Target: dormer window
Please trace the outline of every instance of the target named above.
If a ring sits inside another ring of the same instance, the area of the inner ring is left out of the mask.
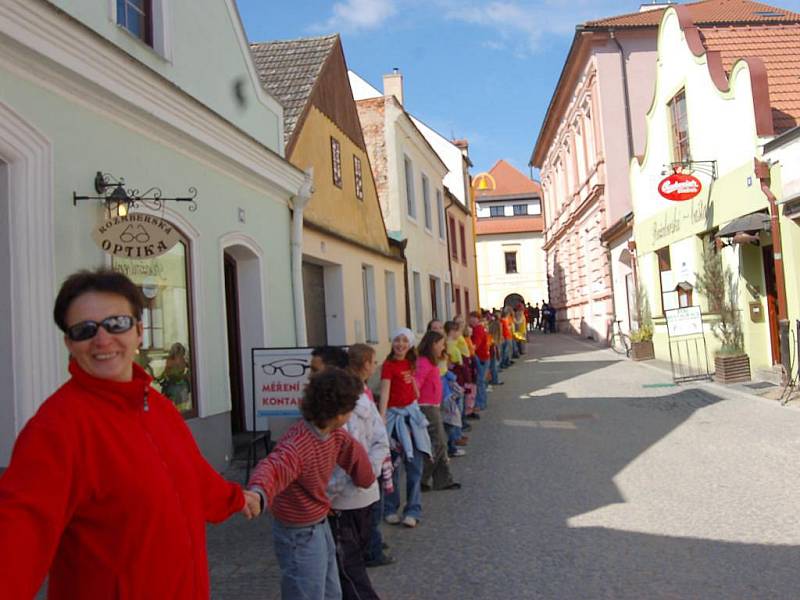
[[[674,162],[686,163],[691,160],[690,152],[689,139],[688,121],[686,105],[685,90],[682,90],[672,98],[668,104],[670,115],[670,119],[672,138],[672,153]]]
[[[153,47],[153,0],[117,0],[117,24],[122,27],[149,46]]]

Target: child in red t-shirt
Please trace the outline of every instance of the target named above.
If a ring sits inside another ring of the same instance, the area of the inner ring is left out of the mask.
[[[421,481],[425,455],[431,456],[431,444],[427,429],[428,423],[417,402],[419,391],[414,376],[416,357],[414,333],[409,329],[402,328],[393,333],[392,340],[392,350],[382,366],[379,407],[381,414],[385,419],[390,440],[392,460],[395,465],[393,476],[394,490],[384,497],[385,521],[390,524],[402,524],[413,529],[421,516]],[[400,515],[399,472],[398,467],[401,462],[405,466],[407,499],[402,519]]]

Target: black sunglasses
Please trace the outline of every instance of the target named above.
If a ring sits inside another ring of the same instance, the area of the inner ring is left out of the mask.
[[[66,334],[69,339],[76,342],[88,340],[94,337],[98,332],[100,327],[112,334],[120,334],[128,331],[134,326],[136,319],[132,316],[126,315],[108,316],[100,322],[92,321],[83,321],[67,328]]]

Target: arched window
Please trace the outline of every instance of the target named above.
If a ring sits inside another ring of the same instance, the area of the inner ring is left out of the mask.
[[[154,377],[154,386],[170,399],[185,418],[197,417],[196,386],[196,373],[192,331],[190,263],[190,241],[181,233],[180,241],[166,253],[152,259],[138,260],[116,257],[112,259],[112,268],[125,274],[140,287],[146,301],[142,319],[144,331],[142,346],[135,360]]]

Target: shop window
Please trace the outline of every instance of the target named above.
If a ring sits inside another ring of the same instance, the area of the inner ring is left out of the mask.
[[[505,272],[509,274],[513,273],[517,273],[517,252],[511,251],[513,252],[505,252]]]
[[[117,0],[117,10],[116,12],[117,24],[142,41],[149,46],[153,46],[153,17],[152,0]]]
[[[340,142],[336,138],[332,137],[330,138],[331,144],[332,170],[333,182],[336,187],[342,188],[342,173],[341,150]]]
[[[669,247],[665,247],[655,251],[658,261],[661,296],[662,312],[679,307],[678,299],[678,295],[673,282],[673,274],[671,266],[671,259]]]
[[[684,163],[690,161],[689,133],[685,94],[685,90],[681,90],[668,104],[670,116],[672,139],[673,161]]]
[[[362,164],[360,158],[356,156],[353,157],[354,167],[354,171],[355,191],[356,197],[360,200],[364,199],[363,185],[363,181]]]
[[[187,239],[182,237],[181,241],[163,255],[148,260],[135,260],[116,257],[112,258],[112,267],[127,276],[141,288],[145,301],[145,306],[142,317],[143,341],[136,360],[154,379],[154,386],[172,401],[184,417],[197,417],[195,364],[191,325],[189,243]]]

